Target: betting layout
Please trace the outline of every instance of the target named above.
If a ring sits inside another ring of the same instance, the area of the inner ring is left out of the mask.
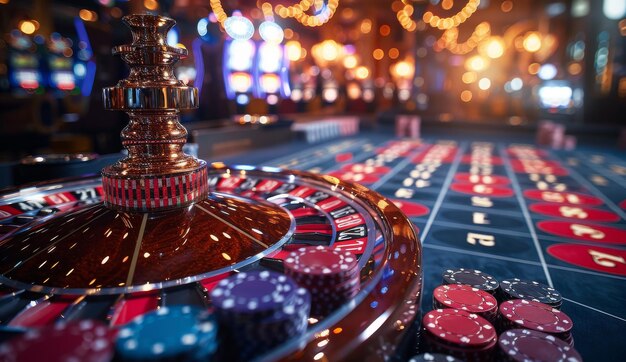
[[[299,164],[312,171],[327,173],[362,183],[390,198],[408,215],[420,231],[420,236],[425,248],[425,301],[431,300],[430,294],[440,280],[441,268],[459,266],[486,270],[503,277],[519,277],[548,284],[561,292],[566,302],[565,307],[579,327],[574,329],[578,348],[583,355],[615,357],[616,350],[598,350],[597,345],[600,341],[593,328],[604,328],[618,333],[626,324],[626,315],[623,310],[626,295],[623,291],[626,286],[626,216],[626,163],[617,156],[603,153],[593,154],[569,151],[549,151],[526,144],[508,144],[493,142],[457,142],[442,140],[423,141],[397,139],[381,143],[357,141],[326,152],[323,159],[309,157],[313,150],[278,160],[277,165],[285,162],[298,169]]]

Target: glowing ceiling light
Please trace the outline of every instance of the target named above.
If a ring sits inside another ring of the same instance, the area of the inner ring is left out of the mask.
[[[21,31],[25,34],[29,35],[34,33],[36,29],[35,23],[27,20],[22,22],[21,23],[19,27]]]
[[[224,25],[226,32],[231,38],[239,40],[245,40],[249,39],[253,36],[254,32],[254,26],[250,20],[242,16],[231,16],[224,21]]]
[[[144,0],[144,7],[149,10],[153,10],[152,11],[156,10],[159,6],[158,2],[155,0]]]
[[[474,72],[467,72],[462,75],[462,81],[467,84],[469,84],[475,82],[477,79],[477,74]]]
[[[285,45],[287,56],[290,61],[296,61],[301,59],[302,51],[301,43],[297,41],[293,40],[292,41],[288,41]]]
[[[461,100],[464,102],[470,102],[472,98],[472,92],[468,90],[465,90],[461,92]]]
[[[491,83],[490,79],[486,78],[481,78],[478,83],[478,87],[482,90],[487,90],[491,87]]]
[[[525,35],[525,36],[523,40],[523,46],[525,50],[532,53],[536,52],[541,49],[542,42],[541,35],[537,32],[530,32]]]
[[[497,36],[492,36],[484,42],[484,45],[479,48],[479,52],[484,55],[488,56],[489,58],[496,59],[501,57],[504,53],[505,48],[504,42],[502,38]]]
[[[489,63],[487,59],[484,58],[479,55],[476,55],[471,57],[465,62],[465,66],[467,70],[474,71],[478,72],[483,70],[487,67]]]
[[[200,19],[197,24],[197,29],[198,33],[200,36],[204,36],[207,34],[208,30],[208,27],[209,21],[206,17]]]
[[[551,64],[548,63],[541,66],[538,73],[538,77],[543,80],[548,80],[552,79],[557,75],[558,71],[555,65]]]
[[[522,79],[518,77],[514,78],[510,81],[510,86],[511,90],[516,91],[521,90],[523,83]]]
[[[572,3],[571,8],[571,12],[572,16],[577,17],[583,17],[589,14],[590,8],[589,0],[574,0]]]
[[[626,1],[622,0],[603,0],[603,13],[608,19],[615,20],[623,18],[626,13]]]
[[[356,56],[354,55],[350,55],[346,57],[345,56],[343,63],[344,67],[348,69],[352,69],[355,68],[358,62]]]
[[[413,78],[414,72],[414,68],[413,63],[408,61],[404,60],[397,63],[391,67],[391,71],[392,75],[394,75],[399,78],[409,79]]]
[[[356,68],[355,75],[357,79],[363,80],[369,77],[369,71],[366,67],[362,66],[359,66],[361,67]]]
[[[169,46],[173,46],[173,47],[177,46],[178,43],[179,45],[179,34],[177,26],[172,27],[167,34],[166,38],[166,42]]]
[[[284,37],[284,31],[279,25],[272,21],[264,21],[259,27],[259,33],[262,39],[269,43],[279,44],[283,41]]]

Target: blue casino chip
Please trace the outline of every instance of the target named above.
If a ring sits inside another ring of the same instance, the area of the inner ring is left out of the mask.
[[[239,273],[221,281],[211,292],[211,297],[217,317],[223,330],[223,337],[228,341],[228,345],[237,346],[235,351],[230,351],[240,360],[247,360],[264,353],[287,340],[301,335],[306,332],[311,305],[311,296],[307,290],[299,287],[290,277],[272,271],[252,271],[254,272]]]
[[[119,331],[116,342],[116,350],[123,359],[134,360],[149,360],[182,359],[191,361],[208,359],[217,349],[218,343],[217,336],[218,326],[212,315],[199,308],[185,305],[181,306],[165,307],[136,318]]]
[[[255,271],[253,272],[242,272],[232,276],[219,282],[217,286],[211,291],[211,299],[218,311],[240,313],[249,313],[257,315],[271,315],[285,304],[293,304],[298,287],[296,283],[285,275],[270,271]]]

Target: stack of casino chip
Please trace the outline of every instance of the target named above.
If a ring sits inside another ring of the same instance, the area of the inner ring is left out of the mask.
[[[499,338],[499,347],[498,360],[513,362],[540,361],[575,362],[582,362],[582,358],[575,349],[565,342],[551,335],[536,331],[525,329],[513,329],[502,333]]]
[[[349,252],[322,246],[304,247],[291,253],[284,261],[285,273],[293,278],[300,286],[305,288],[311,293],[312,301],[311,315],[319,317],[326,316],[356,295],[360,286],[360,276],[357,258]]]
[[[214,317],[200,308],[186,305],[179,305],[170,307],[163,307],[134,319],[128,324],[119,330],[116,342],[116,349],[119,359],[130,361],[174,361],[178,360],[195,361],[206,361],[211,359],[216,352],[218,345],[218,327]]]
[[[303,334],[307,328],[311,302],[310,295],[305,289],[301,288],[289,277],[272,271],[255,271],[251,272],[241,272],[219,282],[210,295],[227,344],[233,346],[237,350],[227,352],[232,359],[247,360],[266,352],[290,338]]]
[[[562,304],[562,298],[560,293],[555,289],[541,283],[534,281],[527,281],[514,278],[501,281],[500,297],[502,301],[517,299],[523,299],[530,300],[546,304],[558,309]]]
[[[0,345],[0,361],[46,361],[55,362],[76,361],[99,362],[110,361],[114,354],[114,332],[101,322],[90,320],[83,320],[79,322],[70,322],[31,330],[20,336]]]
[[[423,329],[421,336],[421,350],[431,353],[439,353],[451,355],[462,360],[471,362],[490,361],[493,350],[497,343],[497,337],[496,330],[490,322],[480,316],[457,309],[436,309],[425,314],[422,321]]]
[[[472,286],[474,288],[484,291],[495,296],[499,288],[499,283],[494,277],[481,271],[473,269],[457,268],[459,269],[448,269],[443,274],[443,284],[463,284]]]
[[[476,314],[484,318],[492,323],[496,322],[498,311],[498,305],[495,297],[488,293],[468,285],[459,284],[440,285],[433,291],[433,308],[438,309],[450,308],[457,309]]]
[[[549,334],[562,340],[573,346],[573,339],[571,334],[571,330],[573,326],[572,320],[564,312],[545,304],[529,300],[516,299],[501,303],[499,309],[499,319],[500,327],[503,331],[510,329],[529,329]]]

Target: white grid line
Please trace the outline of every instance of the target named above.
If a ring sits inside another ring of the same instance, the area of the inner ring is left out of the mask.
[[[458,168],[467,145],[468,143],[464,142],[457,147],[457,154],[451,165],[438,196],[434,204],[424,228],[420,233],[420,238],[424,246],[426,238],[434,221],[436,215],[441,207],[441,206],[449,188],[453,178]]]
[[[505,151],[503,150],[502,145],[498,145],[499,152],[503,160],[505,170],[511,180],[511,185],[514,189],[516,197],[520,205],[532,239],[547,280],[549,286],[554,287],[550,273],[546,262],[543,253],[533,222],[528,210],[527,205],[522,196],[522,191],[517,177],[511,167],[509,158]]]

